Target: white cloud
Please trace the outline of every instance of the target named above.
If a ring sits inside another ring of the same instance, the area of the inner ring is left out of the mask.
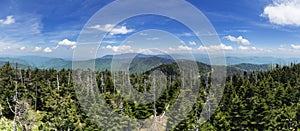
[[[300,45],[291,44],[291,47],[294,49],[300,49]]]
[[[202,45],[197,48],[197,50],[233,50],[233,47],[232,46],[228,46],[224,44],[219,44],[221,45],[213,45],[206,47],[208,46],[202,46]]]
[[[70,49],[74,49],[78,46],[75,45],[78,44],[74,41],[71,41],[67,39],[63,39],[65,40],[58,41],[58,45],[52,49],[56,49],[61,46],[66,46],[72,48]]]
[[[134,29],[127,29],[127,28],[126,26],[114,27],[116,26],[111,24],[107,24],[105,25],[98,25],[92,26],[89,28],[95,29],[106,32],[110,32],[111,35],[118,34],[125,34],[130,33],[134,31]]]
[[[149,54],[154,53],[149,49],[145,49],[141,48],[135,49],[130,46],[126,45],[117,46],[107,45],[108,46],[101,48],[104,49],[108,49],[114,52],[115,53],[136,53]]]
[[[197,50],[208,50],[209,48],[202,45],[198,47]]]
[[[42,50],[42,48],[40,47],[35,47],[33,50],[33,52],[38,52]]]
[[[15,23],[15,18],[14,20],[13,16],[7,16],[6,19],[2,20],[4,19],[0,19],[0,24],[7,25],[9,25]]]
[[[108,49],[112,49],[112,46],[111,45],[107,45],[106,48]]]
[[[241,50],[256,50],[258,48],[254,47],[244,46],[239,46],[238,49]]]
[[[252,50],[257,50],[257,48],[255,47],[251,47]]]
[[[206,46],[200,45],[198,48],[194,49],[190,47],[181,45],[176,48],[168,48],[169,51],[174,52],[179,52],[194,51],[198,51],[196,50],[201,51],[209,50],[213,51],[220,50],[232,51],[233,49],[233,47],[232,46],[228,46],[224,44],[219,44],[221,45],[216,45]]]
[[[23,46],[24,47],[20,47],[20,50],[25,50],[27,48]]]
[[[51,53],[52,51],[52,49],[48,47],[46,47],[43,51],[46,53]]]
[[[189,41],[189,45],[194,46],[196,45],[196,42],[194,41]]]
[[[225,45],[226,44],[221,44],[219,45],[214,45],[209,47],[209,49],[214,50],[233,50],[233,47]]]
[[[223,37],[232,42],[236,42],[240,44],[247,45],[248,45],[250,44],[249,40],[246,39],[241,36],[237,37],[233,37],[235,36],[228,35],[228,36]]]
[[[250,48],[246,46],[239,46],[238,49],[243,50],[248,50]]]
[[[58,45],[68,46],[72,46],[76,45],[76,42],[68,40],[69,39],[65,39],[63,40],[58,42]]]
[[[107,44],[106,49],[110,49],[114,52],[119,53],[125,53],[132,52],[132,47],[130,46],[124,45],[118,46],[114,46],[108,45]]]
[[[267,6],[264,8],[264,12],[260,15],[267,18],[268,18],[270,22],[275,24],[282,25],[291,25],[300,26],[300,1],[298,0],[282,0],[280,1],[274,1],[273,4],[271,4]]]
[[[192,50],[192,48],[187,46],[180,45],[179,47],[178,45],[178,50],[184,51],[188,51]]]

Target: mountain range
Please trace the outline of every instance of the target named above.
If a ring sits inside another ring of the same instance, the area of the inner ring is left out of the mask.
[[[127,67],[131,73],[143,73],[160,66],[170,64],[175,62],[174,57],[183,60],[190,60],[190,59],[183,57],[180,57],[185,55],[176,54],[171,56],[169,55],[153,55],[137,54],[127,53],[129,54],[111,55],[107,55],[96,59],[80,61],[75,62],[80,62],[83,66],[88,62],[95,61],[96,66],[95,69],[101,71],[106,70],[110,70],[112,62],[118,63],[117,68],[123,68],[127,65],[131,65]],[[287,58],[265,57],[238,57],[228,56],[225,57],[226,63],[230,70],[242,70],[246,71],[265,70],[269,70],[276,64],[283,65],[287,65],[290,63],[298,63],[300,60],[300,58]],[[18,57],[0,57],[0,66],[8,62],[15,66],[17,62],[19,68],[34,68],[47,69],[51,68],[59,70],[64,69],[62,68],[68,69],[72,69],[72,61],[60,58],[55,58],[35,56],[20,56]],[[194,59],[199,63],[197,64],[206,65],[210,65],[210,61],[208,55],[194,55]]]

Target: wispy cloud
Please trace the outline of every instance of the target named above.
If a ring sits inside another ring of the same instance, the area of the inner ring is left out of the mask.
[[[160,39],[157,37],[149,37],[151,38],[146,38],[146,39],[151,41],[158,40]]]
[[[39,44],[44,44],[45,42],[42,34],[41,31],[43,27],[43,25],[41,22],[41,17],[36,15],[30,14],[24,14],[20,15],[17,15],[13,17],[12,18],[8,17],[8,23],[12,23],[12,21],[14,21],[14,23],[8,26],[2,26],[0,30],[1,30],[2,33],[0,33],[0,41],[11,44],[11,45],[28,46],[33,46]],[[16,16],[16,20],[10,20],[11,19],[15,19]]]
[[[245,29],[237,29],[235,30],[226,30],[223,32],[228,33],[236,32],[239,33],[247,33],[252,31]]]
[[[142,35],[140,36],[147,36],[149,34],[145,33],[142,32],[138,34]]]
[[[102,41],[102,43],[112,44],[116,44],[118,42],[115,40],[104,40],[106,41]]]

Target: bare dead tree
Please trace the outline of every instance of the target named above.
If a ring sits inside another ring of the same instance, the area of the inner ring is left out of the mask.
[[[116,81],[115,75],[116,77],[116,72],[114,72],[113,75],[113,90],[115,95],[116,91],[116,82],[115,79]]]
[[[70,85],[71,73],[69,70],[68,75],[68,87]]]
[[[35,111],[37,111],[37,97],[38,99],[37,92],[37,81],[35,84],[35,97],[36,95],[35,104]]]
[[[144,83],[144,94],[146,94],[146,89],[147,83],[146,85],[147,81],[145,78]]]
[[[14,115],[14,121],[13,119],[14,126],[13,131],[16,131],[17,123],[16,122],[16,118],[18,114],[17,110],[18,110],[16,105],[18,104],[18,90],[17,81],[15,81],[15,93],[14,100],[16,103],[15,108],[14,106],[14,110],[12,109],[10,104],[8,100],[8,98],[6,98],[7,102],[7,104],[8,104],[11,111]]]
[[[156,75],[154,75],[152,81],[153,95],[153,99],[154,105],[153,103],[154,113],[154,127],[156,127],[157,118],[156,105],[156,78],[157,80]]]
[[[60,87],[59,84],[59,77],[58,74],[56,78],[57,80],[57,86],[58,92]]]
[[[21,84],[24,85],[23,80],[22,70],[19,70],[20,80],[21,80]]]
[[[101,90],[102,94],[104,91],[103,87],[104,89],[104,83],[103,74],[101,72],[101,78],[100,76],[101,82]]]

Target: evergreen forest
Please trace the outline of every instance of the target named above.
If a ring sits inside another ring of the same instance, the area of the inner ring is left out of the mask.
[[[237,131],[246,130],[295,131],[300,130],[300,64],[292,64],[289,66],[281,66],[277,65],[271,70],[265,71],[243,71],[227,72],[226,80],[223,94],[218,102],[214,99],[208,99],[207,95],[219,95],[208,93],[211,86],[211,80],[209,66],[199,65],[199,74],[197,81],[197,92],[196,101],[184,117],[180,116],[182,110],[176,110],[172,113],[177,115],[173,117],[169,117],[166,113],[176,102],[181,97],[186,97],[179,95],[183,86],[187,85],[188,81],[183,81],[175,64],[160,65],[154,69],[159,70],[157,78],[154,70],[149,71],[141,74],[120,72],[81,70],[61,69],[18,68],[18,65],[7,63],[0,67],[0,130],[36,131],[39,130],[60,131],[107,130],[172,130],[176,131],[189,130],[208,130],[215,131],[230,130]],[[116,79],[115,76],[127,76],[129,83],[121,84],[130,86],[131,89],[142,94],[149,92],[156,97],[148,96],[149,100],[143,99],[136,101],[132,101],[130,97],[138,97],[130,95],[131,90],[116,84],[121,82],[124,78]],[[180,109],[184,109],[187,102],[182,101]],[[201,122],[206,116],[210,116],[207,121]],[[161,79],[160,72],[166,75]],[[215,110],[211,111],[212,106]],[[162,84],[165,88],[160,87]],[[175,122],[180,119],[179,123]],[[188,90],[192,92],[196,90]]]

